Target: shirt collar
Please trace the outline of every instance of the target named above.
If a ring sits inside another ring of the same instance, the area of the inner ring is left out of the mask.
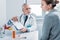
[[[27,18],[29,18],[31,14],[26,15],[29,17]],[[24,13],[23,16],[26,16]]]
[[[46,14],[49,14],[51,12],[56,11],[56,9],[51,9],[53,10],[46,11]]]

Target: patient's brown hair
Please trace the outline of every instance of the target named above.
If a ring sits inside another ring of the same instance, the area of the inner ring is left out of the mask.
[[[42,0],[45,1],[47,5],[52,4],[52,8],[54,8],[56,5],[57,4],[60,2],[57,0]]]

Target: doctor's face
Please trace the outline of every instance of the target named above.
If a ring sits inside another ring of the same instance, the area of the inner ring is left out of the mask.
[[[23,11],[25,15],[31,14],[30,13],[30,9],[29,5],[24,5],[23,7]]]

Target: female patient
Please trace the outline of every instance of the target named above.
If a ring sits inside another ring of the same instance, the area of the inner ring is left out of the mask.
[[[44,21],[42,33],[42,37],[41,40],[60,40],[60,28],[59,24],[60,26],[59,17],[58,13],[60,13],[55,9],[54,8],[58,2],[57,0],[42,0],[42,6],[41,6],[43,10],[47,12],[48,14],[45,16]]]

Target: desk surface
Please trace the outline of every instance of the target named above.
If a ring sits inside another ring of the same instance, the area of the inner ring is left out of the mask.
[[[6,33],[3,38],[0,38],[0,40],[38,40],[38,31],[34,31],[34,32],[22,33],[23,34],[18,33],[16,34],[16,38],[14,39],[12,39],[12,35],[10,34],[8,34],[12,32],[8,32],[7,36]]]

